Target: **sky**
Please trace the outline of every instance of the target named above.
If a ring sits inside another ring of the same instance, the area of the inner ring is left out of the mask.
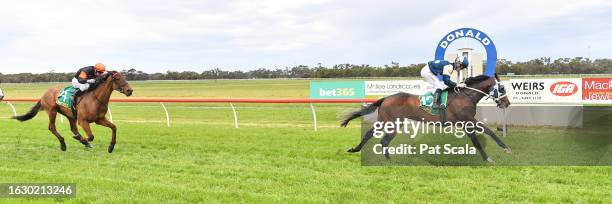
[[[523,61],[540,57],[572,57],[609,58],[612,50],[612,0],[592,0],[570,1],[563,0],[468,1],[403,1],[267,0],[184,0],[178,1],[156,0],[109,0],[105,1],[73,0],[54,1],[40,0],[8,1],[0,0],[0,73],[43,72],[75,72],[78,68],[102,62],[110,69],[119,70],[133,68],[150,73],[172,71],[201,71],[216,68],[228,70],[251,70],[259,68],[283,68],[298,65],[316,66],[320,62],[324,67],[342,63],[380,65],[399,62],[401,66],[432,61],[437,43],[450,31],[465,27],[476,28],[488,34],[497,47],[498,58],[514,61]],[[479,44],[464,40],[463,44],[479,49]]]

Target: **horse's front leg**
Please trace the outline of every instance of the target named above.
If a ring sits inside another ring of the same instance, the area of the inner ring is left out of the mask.
[[[78,130],[77,123],[75,119],[71,118],[68,117],[68,118],[70,125],[71,132],[74,134],[73,138],[78,141],[82,143],[85,147],[90,146],[89,143],[90,142],[85,141],[84,143],[82,137]]]
[[[105,118],[96,121],[96,124],[110,128],[112,131],[112,136],[110,144],[108,148],[108,152],[111,153],[113,152],[115,144],[116,144],[116,126],[108,120]]]
[[[486,126],[483,125],[483,129],[485,134],[489,135],[501,148],[503,148],[506,153],[511,154],[512,154],[512,152],[511,148],[506,145],[491,129]]]
[[[474,128],[465,128],[466,133],[472,142],[472,143],[474,146],[479,152],[484,160],[490,163],[494,164],[496,162],[489,157],[487,155],[480,143],[475,133]]]

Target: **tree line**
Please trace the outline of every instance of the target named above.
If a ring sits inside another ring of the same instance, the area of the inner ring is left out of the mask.
[[[413,64],[401,67],[398,63],[392,61],[391,65],[378,66],[347,64],[340,64],[329,67],[318,66],[312,67],[301,65],[293,67],[270,69],[263,68],[247,71],[228,71],[217,68],[201,72],[187,71],[179,72],[173,71],[169,71],[165,73],[148,73],[132,68],[121,71],[124,76],[130,81],[139,80],[193,80],[216,79],[259,79],[282,78],[343,78],[366,77],[405,77],[420,76],[420,70],[426,64]],[[586,58],[579,57],[573,58],[560,58],[553,60],[551,58],[543,57],[523,62],[514,62],[507,60],[498,60],[496,72],[503,75],[510,73],[517,75],[550,74],[612,74],[612,59],[599,59],[593,60]],[[37,74],[30,73],[8,74],[4,74],[0,73],[0,82],[5,83],[59,82],[66,82],[71,80],[75,73],[61,73],[50,72]]]

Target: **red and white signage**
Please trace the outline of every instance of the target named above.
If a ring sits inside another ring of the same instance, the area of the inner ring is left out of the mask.
[[[612,103],[612,78],[582,78],[582,98],[584,102],[601,102]]]
[[[555,83],[550,86],[550,90],[553,95],[560,96],[569,96],[573,95],[577,93],[579,88],[577,84],[567,81],[560,81]]]
[[[575,79],[512,79],[505,83],[509,98],[512,103],[534,104],[545,103],[556,103],[581,104],[581,79],[577,78]]]

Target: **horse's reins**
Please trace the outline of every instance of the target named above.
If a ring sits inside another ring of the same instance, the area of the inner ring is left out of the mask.
[[[488,93],[484,93],[486,92],[474,88],[466,86],[462,88],[464,88],[472,90],[482,94],[487,97],[485,100],[490,98],[497,102],[503,98],[508,96],[507,95],[505,92],[503,95],[496,97],[495,97]],[[460,87],[455,87],[455,92],[459,92],[458,88]],[[497,80],[496,83],[498,83]]]

